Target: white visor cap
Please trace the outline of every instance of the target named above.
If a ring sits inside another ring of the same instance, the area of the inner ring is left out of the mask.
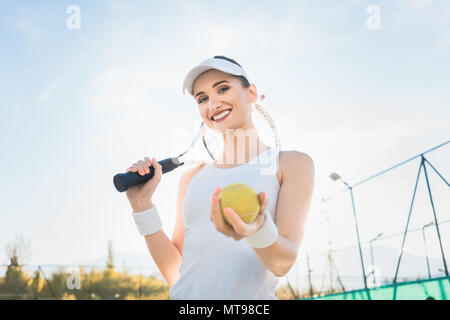
[[[193,97],[193,86],[195,81],[200,74],[209,70],[214,69],[233,75],[238,76],[243,76],[250,83],[249,77],[242,67],[236,64],[221,57],[216,57],[205,60],[195,67],[189,71],[184,80],[183,85],[183,94],[185,94],[186,89]]]

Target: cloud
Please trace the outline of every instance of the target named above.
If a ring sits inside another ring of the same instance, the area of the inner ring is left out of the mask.
[[[433,5],[433,0],[400,0],[400,6],[404,8],[417,9],[422,9],[422,8],[430,6],[432,3]]]
[[[22,32],[26,35],[28,39],[31,44],[36,45],[39,43],[42,36],[42,30],[41,30],[36,26],[31,24],[31,21],[22,18],[18,20],[14,26],[16,29]]]
[[[256,7],[244,14],[231,15],[225,24],[221,17],[222,12],[214,7],[202,5],[192,2],[182,4],[182,9],[187,12],[185,16],[189,17],[189,21],[179,21],[184,27],[182,31],[186,42],[192,43],[198,52],[210,52],[212,48],[230,52],[238,50],[249,55],[260,53],[266,55],[275,54],[279,56],[294,57],[306,52],[318,52],[330,47],[341,41],[341,37],[336,37],[322,26],[319,21],[311,21],[307,17],[307,9],[300,5],[288,5],[281,18],[274,16],[273,12]],[[339,11],[339,15],[347,15],[350,9],[346,6],[345,10]],[[324,12],[332,12],[335,19],[336,14],[331,7]]]

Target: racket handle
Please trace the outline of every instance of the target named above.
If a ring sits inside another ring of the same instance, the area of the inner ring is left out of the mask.
[[[131,187],[138,184],[145,183],[154,176],[154,170],[153,165],[149,167],[150,172],[147,174],[142,176],[137,172],[129,172],[116,174],[113,179],[115,187],[119,192],[123,192],[127,190]],[[184,163],[179,163],[178,158],[168,158],[157,162],[162,166],[162,172],[163,174],[171,171]]]

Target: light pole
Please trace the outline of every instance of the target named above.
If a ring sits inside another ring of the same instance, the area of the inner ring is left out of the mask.
[[[359,230],[357,220],[355,207],[354,202],[352,187],[347,184],[347,182],[343,181],[339,175],[337,173],[333,172],[329,177],[334,181],[338,181],[339,180],[346,185],[350,192],[352,204],[353,213],[355,222],[355,226],[356,230],[358,244],[360,256],[362,270],[364,283],[367,294],[369,300],[371,300],[369,289],[368,289],[366,276],[361,245],[359,234]]]
[[[373,242],[377,240],[381,237],[383,233],[379,233],[377,236],[370,240],[370,247],[371,261],[372,265],[373,279],[373,284],[375,287],[376,283],[376,279],[375,271],[374,267],[375,267],[374,261],[373,248]]]
[[[311,272],[314,271],[310,268],[309,255],[307,251],[306,255],[308,271],[308,277],[310,288],[310,297],[313,298],[314,296],[313,285],[312,287]]]
[[[431,279],[431,275],[429,261],[427,249],[425,233],[425,228],[429,227],[430,226],[434,225],[434,223],[433,221],[427,224],[422,227],[422,232],[424,243],[425,253],[427,265],[427,267],[429,279]]]

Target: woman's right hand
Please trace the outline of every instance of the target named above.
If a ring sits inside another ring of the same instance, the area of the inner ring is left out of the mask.
[[[150,172],[149,166],[153,166],[154,170],[154,176],[146,182],[141,184],[130,187],[126,192],[126,195],[134,212],[141,212],[153,207],[152,197],[158,185],[161,180],[162,174],[162,166],[157,162],[156,158],[148,159],[150,158],[146,157],[142,160],[140,160],[135,163],[126,170],[128,172],[138,172],[142,176]]]

